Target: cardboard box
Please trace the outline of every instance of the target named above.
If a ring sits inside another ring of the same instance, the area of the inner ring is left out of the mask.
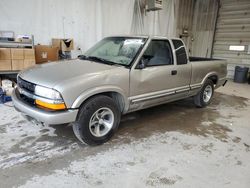
[[[0,60],[0,71],[7,71],[11,70],[11,60]]]
[[[73,39],[62,39],[61,42],[61,50],[64,51],[70,51],[74,49],[74,43]]]
[[[50,61],[56,61],[58,60],[59,52],[58,48],[57,47],[53,47],[46,45],[36,45],[35,48],[35,55],[36,63],[44,63]]]
[[[61,39],[52,38],[52,46],[55,47],[57,47],[60,51],[61,49]]]
[[[35,50],[33,49],[24,49],[24,59],[30,59],[34,60],[35,58]]]
[[[31,59],[25,59],[24,62],[24,67],[22,68],[26,69],[29,68],[33,66],[35,66],[36,62],[34,58],[33,60]]]
[[[11,52],[10,48],[0,48],[0,60],[11,60]]]
[[[24,49],[22,48],[11,48],[11,59],[14,60],[23,60],[24,58]]]
[[[73,39],[58,39],[54,38],[53,40],[52,38],[52,45],[53,47],[57,47],[60,49],[58,50],[65,51],[70,51],[74,49],[74,43]]]
[[[11,62],[12,66],[12,70],[22,70],[24,67],[24,60],[12,60],[12,64]]]

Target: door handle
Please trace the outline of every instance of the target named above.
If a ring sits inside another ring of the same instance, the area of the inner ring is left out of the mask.
[[[177,70],[172,70],[171,73],[171,75],[177,75]]]

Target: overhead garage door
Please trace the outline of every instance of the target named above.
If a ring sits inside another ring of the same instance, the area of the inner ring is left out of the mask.
[[[220,5],[219,13],[217,22],[216,27],[215,37],[213,49],[213,58],[225,58],[229,61],[228,68],[228,77],[231,78],[234,76],[234,66],[238,65],[250,67],[250,0],[221,0]]]

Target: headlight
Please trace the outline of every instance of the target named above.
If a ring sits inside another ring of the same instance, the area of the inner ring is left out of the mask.
[[[62,100],[62,98],[59,92],[53,89],[48,88],[40,86],[37,85],[35,88],[35,95],[49,99],[56,100]]]
[[[50,109],[55,110],[62,110],[66,109],[66,106],[62,98],[60,93],[57,91],[53,89],[48,88],[40,86],[37,85],[35,88],[35,95],[39,97],[38,98],[34,100],[36,104],[41,107]]]

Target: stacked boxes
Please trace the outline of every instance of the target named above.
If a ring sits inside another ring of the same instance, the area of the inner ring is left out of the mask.
[[[11,70],[11,50],[8,48],[0,48],[0,71],[6,71]]]
[[[24,50],[21,48],[11,48],[12,66],[12,70],[22,70],[24,66],[23,63],[24,65]]]
[[[34,65],[35,65],[35,54],[34,49],[16,48],[0,48],[0,71],[12,71],[10,70],[16,71],[25,69]]]
[[[33,49],[24,49],[24,66],[23,68],[25,69],[35,65],[36,64],[35,55],[35,50]]]

